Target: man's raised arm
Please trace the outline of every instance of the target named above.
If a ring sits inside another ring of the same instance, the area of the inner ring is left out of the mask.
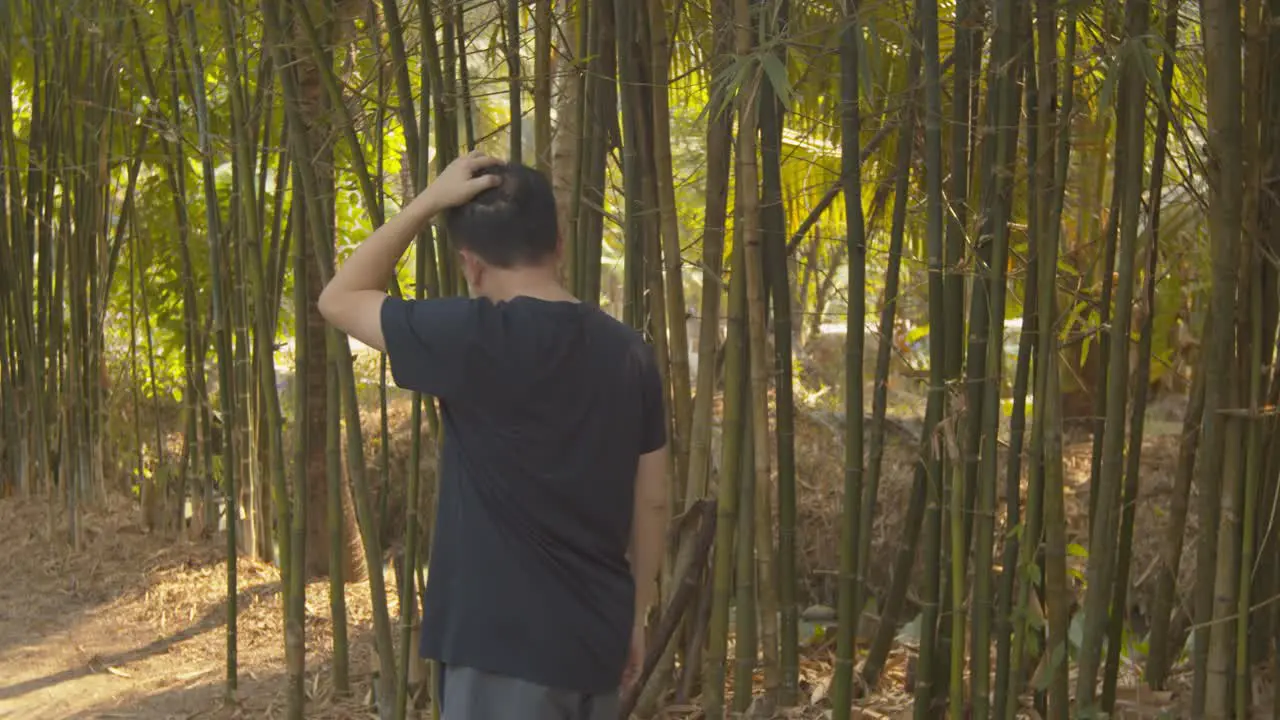
[[[484,190],[495,186],[501,179],[492,175],[474,177],[477,170],[501,161],[476,153],[460,157],[448,166],[438,178],[388,222],[376,230],[355,250],[322,291],[318,303],[320,314],[331,324],[343,332],[380,351],[386,350],[379,314],[386,295],[385,289],[393,276],[398,261],[425,224],[441,211],[465,202]]]

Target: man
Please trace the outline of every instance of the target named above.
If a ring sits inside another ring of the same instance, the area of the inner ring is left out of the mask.
[[[440,399],[444,429],[438,511],[424,612],[421,652],[443,664],[440,692],[443,720],[615,720],[620,687],[634,683],[644,656],[643,619],[653,599],[666,528],[666,439],[662,388],[653,354],[637,332],[576,299],[558,283],[557,265],[561,249],[554,196],[547,178],[534,170],[472,153],[453,162],[427,189],[357,248],[320,295],[319,310],[338,329],[387,354],[396,385]],[[426,223],[442,212],[472,297],[418,301],[389,298],[384,292],[400,257]]]

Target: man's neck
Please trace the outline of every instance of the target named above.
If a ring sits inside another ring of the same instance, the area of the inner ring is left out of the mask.
[[[579,302],[576,298],[563,287],[553,268],[521,268],[494,272],[488,277],[482,295],[495,303],[512,300],[518,297],[527,297],[549,301]]]

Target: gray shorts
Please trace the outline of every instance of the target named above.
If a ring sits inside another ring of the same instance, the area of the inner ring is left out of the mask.
[[[440,690],[441,720],[618,720],[620,701],[617,693],[599,694],[587,694],[551,688],[514,678],[486,673],[469,667],[449,665],[444,667]]]

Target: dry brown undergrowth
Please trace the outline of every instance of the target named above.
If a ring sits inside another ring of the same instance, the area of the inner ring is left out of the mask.
[[[45,500],[0,500],[0,543],[6,550],[0,587],[0,718],[272,717],[283,715],[284,664],[277,573],[272,567],[243,558],[239,560],[240,611],[238,626],[241,691],[236,706],[223,701],[226,568],[222,540],[179,541],[142,532],[133,501],[113,496],[83,517],[85,545],[81,552],[70,552],[65,542],[65,517],[55,511],[50,537],[50,504]],[[821,580],[835,570],[843,467],[839,428],[803,414],[797,429],[800,567],[809,593],[817,597],[835,588]],[[307,614],[309,717],[325,719],[368,717],[368,672],[372,656],[366,637],[371,615],[366,584],[349,585],[346,596],[352,631],[354,697],[333,698],[327,668],[331,636],[327,582],[316,582],[308,587]],[[1176,436],[1156,435],[1144,443],[1143,499],[1139,504],[1133,575],[1137,597],[1143,598],[1162,534],[1176,451]],[[888,579],[888,559],[902,531],[902,514],[909,496],[914,446],[904,434],[889,443],[872,556],[887,559],[872,569],[873,579]],[[1066,445],[1071,532],[1082,538],[1087,505],[1088,439],[1073,436]],[[892,717],[909,703],[905,695],[908,649],[898,647],[891,658],[881,694],[870,700],[864,717]],[[802,666],[802,694],[821,703],[830,677],[833,648],[828,644],[807,649]],[[393,463],[406,444],[401,432],[393,432]],[[692,708],[670,707],[670,717],[690,717]],[[1186,561],[1181,575],[1186,588],[1194,568]],[[393,427],[404,425],[393,409]]]

